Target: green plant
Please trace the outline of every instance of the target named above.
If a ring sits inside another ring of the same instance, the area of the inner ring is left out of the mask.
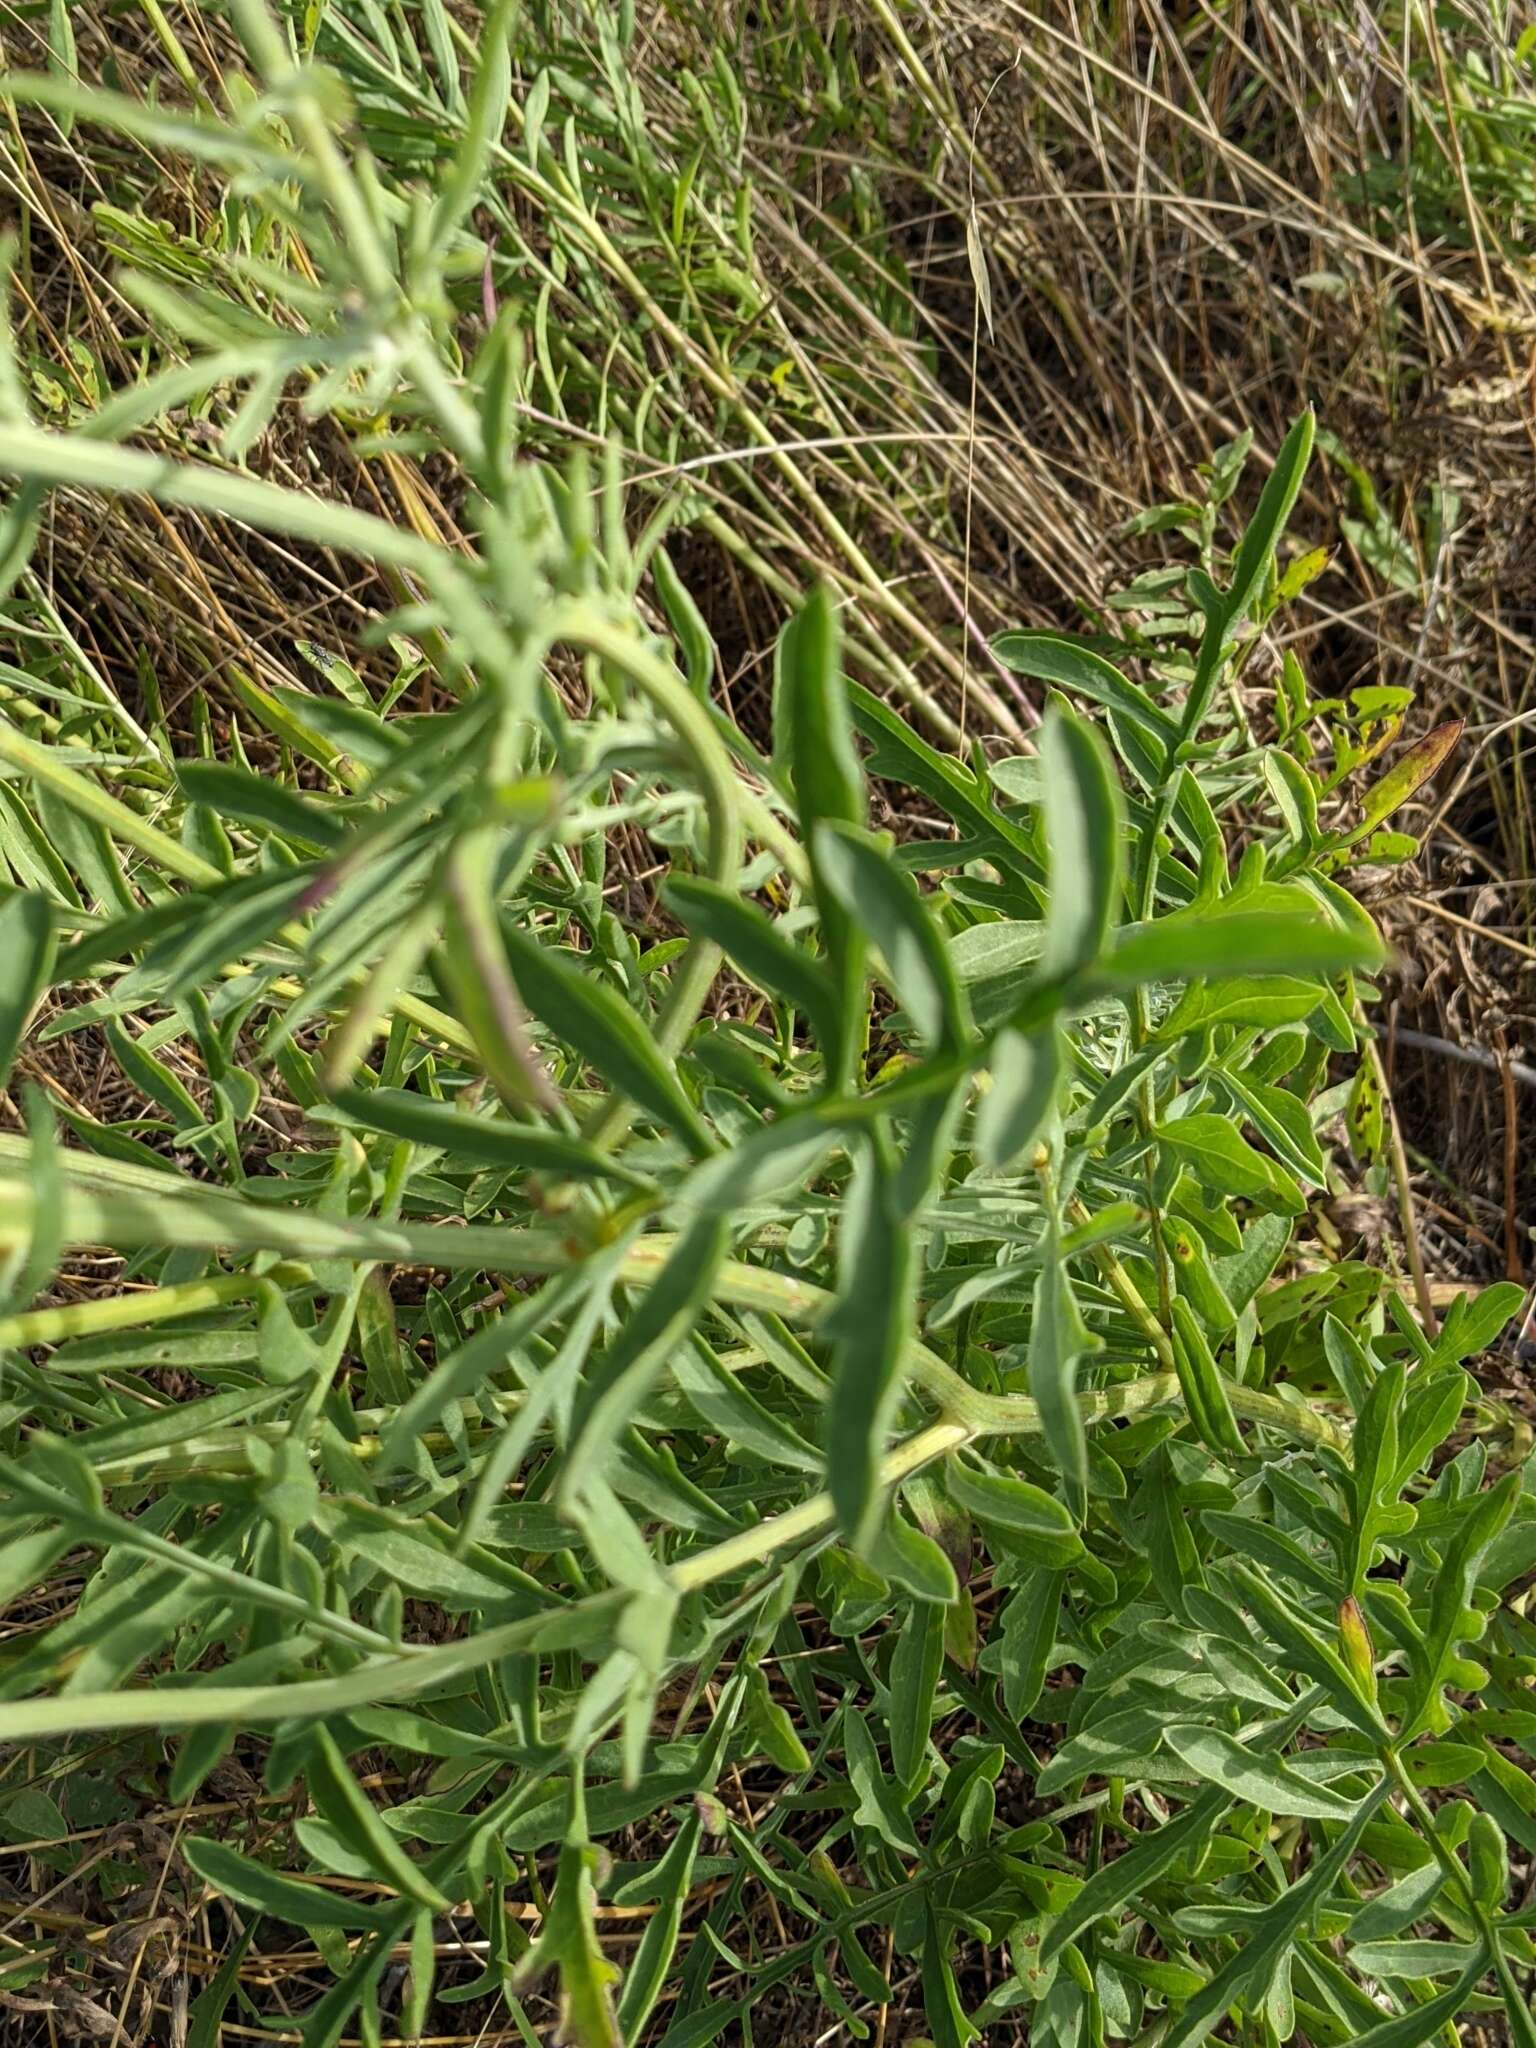
[[[1464,1366],[1511,1312],[1510,1289],[1458,1303],[1432,1339],[1374,1267],[1299,1261],[1309,1201],[1328,1186],[1333,1066],[1359,1049],[1378,937],[1330,871],[1354,829],[1316,823],[1326,775],[1254,738],[1238,679],[1296,576],[1276,559],[1312,445],[1308,417],[1287,438],[1239,546],[1179,571],[1192,653],[1145,690],[1090,643],[1008,634],[998,656],[1057,691],[1036,757],[946,756],[844,676],[836,606],[813,594],[779,641],[772,747],[759,752],[713,705],[701,622],[675,576],[654,581],[671,638],[646,630],[636,602],[656,558],[630,539],[614,484],[510,459],[517,337],[504,317],[470,362],[457,354],[451,276],[508,85],[491,35],[460,153],[404,217],[341,146],[328,85],[253,4],[237,10],[263,92],[234,124],[169,115],[50,81],[8,77],[7,91],[229,165],[315,264],[305,335],[195,333],[210,309],[162,292],[194,354],[62,436],[32,424],[15,375],[0,390],[10,573],[19,575],[51,489],[143,494],[368,560],[395,581],[398,676],[383,695],[335,663],[323,691],[241,689],[246,720],[192,748],[117,702],[19,694],[3,724],[0,1054],[23,1081],[29,1136],[0,1140],[0,1244],[8,1258],[0,1583],[14,1599],[70,1561],[72,1598],[0,1659],[0,1741],[27,1747],[30,1815],[81,1772],[159,1773],[182,1806],[233,1749],[305,1809],[278,1837],[186,1831],[185,1861],[260,1943],[269,1917],[313,1942],[305,2043],[418,2035],[436,2001],[501,2000],[526,2039],[542,1973],[554,1971],[571,2040],[714,2040],[780,1984],[858,2034],[915,1971],[931,2037],[947,2046],[1023,2016],[1033,2042],[1202,2038],[1230,2015],[1246,2037],[1405,2044],[1499,2006],[1529,2043],[1530,1911],[1510,1898],[1507,1853],[1536,1850],[1528,1755],[1531,1624],[1504,1592],[1531,1563],[1536,1514],[1518,1471],[1489,1486]],[[467,551],[245,474],[250,437],[294,375],[311,410],[427,420],[474,482]],[[46,1092],[51,1046],[95,1033],[141,1113],[110,1122]],[[208,388],[243,389],[219,454],[175,462],[123,439]],[[90,1246],[122,1255],[115,1284],[30,1306]],[[871,776],[932,822],[898,844],[869,826]],[[598,1931],[605,1904],[651,1908],[621,1978]],[[48,1976],[59,1957],[41,1940],[0,1964],[5,1990]],[[637,832],[669,867],[659,904],[621,852]],[[442,1919],[467,1907],[482,1945],[468,1980]],[[761,1896],[794,1932],[765,1951],[749,1908]],[[231,1964],[198,2008],[210,2038],[235,1987]],[[1412,772],[1363,805],[1373,827],[1415,786]],[[448,709],[401,710],[425,679]]]
[[[1475,7],[1444,0],[1432,8],[1389,8],[1374,19],[1362,49],[1372,86],[1380,72],[1388,90],[1380,95],[1384,118],[1375,147],[1344,185],[1345,197],[1363,213],[1407,218],[1419,235],[1475,251],[1485,264],[1488,250],[1512,253],[1527,237],[1536,191],[1531,165],[1532,108],[1530,82],[1536,42],[1531,25],[1506,6]]]
[[[802,208],[790,175],[751,163],[747,91],[798,110],[810,164],[860,144],[876,98],[850,103],[859,79],[845,31],[825,42],[807,10],[792,6],[755,79],[724,30],[686,10],[637,34],[633,11],[575,1],[540,9],[491,8],[474,29],[434,6],[387,24],[376,8],[348,1],[315,9],[292,29],[298,53],[324,67],[330,104],[365,152],[374,202],[393,242],[416,210],[423,180],[451,165],[452,247],[433,252],[400,248],[408,289],[433,308],[452,370],[469,322],[500,313],[521,338],[502,403],[525,456],[603,444],[620,467],[631,527],[643,527],[642,554],[680,530],[758,591],[755,608],[792,606],[820,576],[851,604],[849,663],[952,740],[960,730],[945,700],[961,683],[992,729],[1017,736],[1023,726],[991,675],[967,677],[964,658],[910,592],[896,555],[919,507],[932,547],[946,498],[929,458],[956,455],[964,425],[945,402],[868,174],[855,170]],[[126,264],[126,292],[143,331],[73,338],[61,361],[52,333],[28,324],[20,368],[50,425],[91,421],[110,378],[100,358],[119,351],[131,370],[178,363],[216,332],[227,348],[211,384],[188,383],[188,409],[155,422],[162,446],[217,429],[232,449],[270,463],[269,439],[283,445],[283,379],[335,356],[339,304],[316,286],[308,242],[265,183],[190,181],[195,233],[166,189],[155,145],[174,136],[142,108],[132,133],[146,161],[112,162],[104,199],[91,179],[90,227],[105,256]],[[390,409],[387,377],[334,392],[350,455],[419,522],[449,528],[458,493],[438,500],[422,466],[461,464],[466,446],[429,408]],[[173,71],[206,117],[218,106],[250,118],[251,85],[183,48],[156,9]],[[264,363],[231,436],[229,382]],[[208,48],[222,56],[226,31],[211,15],[199,21]]]

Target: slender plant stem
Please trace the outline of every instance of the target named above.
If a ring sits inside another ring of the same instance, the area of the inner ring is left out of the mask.
[[[79,1337],[150,1326],[251,1297],[261,1288],[265,1276],[243,1273],[90,1299],[0,1318],[0,1349],[21,1349],[64,1342]],[[308,1277],[304,1270],[286,1266],[281,1273],[289,1285]]]
[[[332,1713],[351,1705],[411,1694],[520,1650],[578,1642],[629,1597],[621,1591],[595,1594],[548,1614],[536,1615],[439,1647],[401,1651],[336,1678],[248,1688],[198,1687],[0,1703],[0,1741],[25,1740],[43,1733],[99,1731],[141,1726],[187,1726],[225,1719],[259,1723],[307,1713]],[[821,1494],[671,1566],[669,1577],[678,1592],[691,1591],[733,1575],[832,1528],[836,1515],[829,1495]],[[880,1462],[880,1485],[890,1486],[970,1442],[1040,1427],[1034,1403],[1002,1397],[972,1396],[989,1404],[984,1420],[942,1417],[890,1449]],[[1142,1413],[1179,1400],[1177,1377],[1158,1375],[1126,1386],[1078,1396],[1086,1421]],[[1251,1416],[1314,1438],[1330,1424],[1308,1412],[1303,1428],[1294,1427],[1302,1411],[1250,1389],[1232,1389],[1233,1405]]]
[[[1434,1338],[1439,1327],[1420,1247],[1411,1178],[1399,1122],[1377,1042],[1373,1038],[1365,1045],[1365,1055],[1380,1093],[1386,1117],[1389,1153],[1403,1236],[1419,1314],[1428,1334]]]
[[[0,761],[17,768],[80,814],[152,860],[164,872],[196,889],[224,886],[227,879],[219,869],[147,821],[68,763],[61,749],[45,748],[0,718]],[[455,1018],[403,990],[395,995],[391,1008],[442,1042],[461,1050],[472,1050],[472,1040]],[[280,936],[298,952],[308,945],[308,934],[299,923],[285,925]],[[300,982],[284,979],[273,984],[273,993],[292,999],[304,993]],[[365,977],[362,972],[348,980],[349,991],[361,985]],[[243,963],[234,963],[225,970],[233,975],[248,971]]]
[[[305,1260],[325,1258],[532,1274],[558,1272],[586,1255],[588,1247],[577,1238],[500,1227],[453,1227],[325,1218],[312,1212],[274,1210],[192,1188],[189,1195],[151,1196],[137,1188],[116,1190],[74,1182],[67,1185],[60,1220],[67,1244],[276,1252]],[[914,1340],[906,1362],[913,1380],[942,1410],[982,1434],[1033,1433],[1039,1429],[1038,1408],[1028,1397],[984,1394],[922,1343]],[[732,1306],[769,1311],[794,1324],[815,1326],[835,1300],[827,1291],[791,1276],[728,1259],[715,1277],[715,1298]],[[1299,1439],[1345,1445],[1349,1439],[1336,1423],[1309,1407],[1231,1383],[1228,1392],[1237,1411]],[[1178,1399],[1176,1378],[1166,1373],[1082,1395],[1087,1419],[1102,1419]],[[30,1242],[34,1197],[26,1183],[0,1181],[0,1251]],[[678,1239],[668,1232],[640,1238],[623,1259],[619,1272],[626,1284],[649,1285],[660,1275]],[[1132,1396],[1136,1387],[1160,1389],[1156,1396]]]

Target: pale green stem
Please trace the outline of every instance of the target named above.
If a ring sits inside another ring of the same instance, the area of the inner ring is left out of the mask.
[[[250,1299],[264,1282],[261,1276],[243,1273],[80,1301],[0,1318],[0,1349],[20,1349],[57,1344],[76,1338],[154,1325],[243,1299]],[[281,1277],[291,1286],[300,1276],[296,1268],[279,1268]]]
[[[283,1587],[255,1578],[187,1546],[175,1544],[129,1519],[88,1507],[78,1496],[54,1487],[13,1463],[0,1477],[22,1510],[51,1517],[78,1538],[109,1551],[126,1548],[220,1589],[234,1600],[280,1613],[306,1628],[356,1650],[375,1652],[390,1645],[389,1637],[347,1616],[316,1605]]]
[[[1133,1278],[1110,1246],[1101,1244],[1092,1247],[1091,1253],[1105,1280],[1143,1336],[1166,1371],[1174,1371],[1174,1355],[1168,1333],[1142,1295]],[[1091,1222],[1091,1212],[1081,1198],[1072,1198],[1065,1211],[1070,1222],[1079,1226]]]
[[[616,1617],[630,1596],[621,1591],[599,1593],[555,1611],[476,1633],[460,1641],[374,1660],[343,1676],[284,1685],[241,1688],[203,1687],[37,1699],[0,1704],[0,1741],[21,1741],[47,1735],[151,1726],[178,1727],[223,1721],[246,1726],[309,1714],[331,1714],[353,1705],[415,1693],[515,1652],[587,1645],[593,1620],[606,1608]],[[668,1575],[679,1593],[699,1589],[750,1567],[834,1527],[835,1513],[829,1496],[819,1495],[675,1564]],[[887,1452],[881,1463],[879,1485],[894,1486],[928,1463],[989,1435],[1020,1433],[1026,1425],[1014,1417],[1034,1403],[991,1399],[992,1417],[979,1423],[941,1417]],[[1178,1383],[1172,1375],[1159,1375],[1129,1385],[1077,1397],[1086,1420],[1141,1413],[1178,1400]],[[1243,1394],[1242,1413],[1264,1409],[1263,1419],[1281,1427],[1293,1426],[1301,1412],[1250,1389],[1232,1389],[1235,1407]]]
[[[140,5],[166,57],[201,113],[213,112],[212,105],[203,91],[195,71],[168,18],[157,0],[139,0]]]
[[[1438,1335],[1439,1326],[1420,1248],[1411,1176],[1398,1117],[1377,1041],[1371,1037],[1363,1048],[1384,1108],[1388,1146],[1401,1226],[1420,1319],[1431,1339]]]
[[[136,848],[166,873],[200,890],[224,885],[228,878],[218,869],[143,818],[66,762],[61,750],[42,746],[5,721],[0,719],[0,761],[18,769],[121,842]],[[393,1009],[442,1042],[462,1050],[472,1050],[472,1040],[456,1019],[411,994],[401,993],[394,997]],[[309,940],[303,926],[293,922],[282,929],[281,939],[301,953]],[[299,982],[283,979],[271,985],[274,993],[289,999],[303,993]],[[366,977],[361,970],[348,984],[349,989],[359,987]],[[239,962],[225,969],[231,974],[246,971]]]
[[[326,1258],[471,1270],[551,1274],[586,1256],[590,1247],[571,1237],[491,1226],[450,1227],[325,1218],[308,1211],[269,1209],[208,1192],[168,1176],[166,1196],[80,1184],[66,1186],[61,1223],[67,1245],[109,1244],[123,1250],[147,1247],[273,1251],[307,1261]],[[996,1434],[1038,1432],[1038,1408],[1028,1397],[989,1395],[973,1387],[939,1356],[914,1338],[906,1361],[912,1380],[947,1413],[974,1432]],[[728,1259],[715,1279],[714,1297],[733,1306],[765,1310],[794,1324],[815,1325],[836,1299],[830,1292],[788,1275]],[[1336,1424],[1313,1409],[1231,1382],[1228,1394],[1237,1413],[1304,1440],[1347,1446],[1348,1438]],[[1088,1420],[1128,1413],[1127,1400],[1149,1401],[1133,1390],[1155,1388],[1157,1404],[1178,1399],[1176,1377],[1166,1374],[1081,1395]],[[26,1184],[0,1181],[0,1252],[30,1242],[33,1194]],[[621,1261],[620,1276],[627,1284],[648,1285],[658,1277],[678,1240],[668,1232],[640,1238]]]
[[[735,888],[742,860],[741,788],[735,766],[707,710],[672,668],[653,654],[636,635],[583,606],[557,619],[553,638],[585,649],[616,666],[665,719],[690,759],[699,782],[709,822],[707,873],[721,887]],[[714,981],[722,956],[718,945],[694,937],[679,960],[654,1029],[662,1053],[673,1058],[681,1050]],[[588,1125],[583,1135],[596,1146],[619,1143],[636,1115],[636,1105],[617,1094],[609,1099]]]
[[[821,1492],[795,1507],[672,1566],[668,1575],[678,1593],[687,1593],[760,1561],[776,1551],[817,1534],[833,1525],[835,1512],[829,1495]],[[958,1421],[940,1420],[893,1448],[882,1461],[880,1473],[881,1486],[894,1485],[929,1463],[973,1440],[975,1433]]]

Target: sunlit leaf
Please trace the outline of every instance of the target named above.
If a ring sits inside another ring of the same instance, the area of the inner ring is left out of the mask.
[[[1119,910],[1123,858],[1120,796],[1106,748],[1091,726],[1060,712],[1048,720],[1041,747],[1045,825],[1051,865],[1051,887],[1040,967],[1044,975],[1064,979],[1098,960]]]

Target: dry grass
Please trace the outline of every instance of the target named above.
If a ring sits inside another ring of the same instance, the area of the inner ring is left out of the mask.
[[[1497,40],[1477,9],[1454,9],[1445,42],[1421,47],[1422,24],[1294,4],[975,7],[964,0],[712,9],[682,1],[643,23],[634,68],[653,152],[677,178],[700,127],[681,73],[719,47],[742,92],[740,141],[709,154],[692,255],[673,261],[620,167],[594,177],[589,209],[623,263],[540,211],[513,167],[484,218],[504,294],[546,283],[550,385],[526,399],[522,429],[531,450],[624,437],[635,526],[675,498],[674,556],[723,653],[718,688],[749,730],[764,717],[774,632],[795,594],[827,575],[869,622],[852,648],[859,665],[944,737],[1024,748],[1039,707],[986,651],[1001,627],[1101,623],[1103,600],[1161,548],[1122,529],[1241,432],[1267,457],[1302,404],[1313,403],[1342,455],[1317,467],[1297,528],[1338,548],[1297,645],[1319,692],[1411,684],[1426,723],[1464,715],[1468,732],[1413,867],[1382,876],[1376,910],[1402,950],[1386,1013],[1418,1036],[1387,1047],[1393,1090],[1414,1160],[1418,1227],[1436,1273],[1526,1276],[1533,1101],[1510,1062],[1536,1053],[1536,834],[1523,764],[1536,675],[1536,271],[1523,251],[1519,164],[1503,179],[1464,103],[1467,66],[1496,40],[1512,46],[1529,8]],[[360,583],[350,562],[151,507],[130,521],[67,491],[9,623],[6,659],[88,694],[98,675],[141,721],[226,745],[244,674],[269,684],[306,677],[297,639],[389,666],[358,643],[388,594]],[[202,187],[180,165],[7,112],[0,176],[23,241],[15,308],[45,416],[85,410],[172,346],[114,281],[125,232],[107,206],[171,228],[209,290],[236,291]],[[253,463],[443,534],[456,533],[462,482],[440,457],[360,450],[282,410]],[[122,1982],[163,1993],[151,2038],[179,2039],[186,2005],[173,1988],[218,1948],[172,1881],[165,1904],[178,1919],[172,1969],[98,1945],[106,2004],[139,2015]],[[75,10],[81,69],[141,96],[188,97],[144,18]],[[214,97],[233,52],[215,18],[182,8],[171,22],[199,88]],[[11,2009],[0,2039],[91,2038],[92,2016]],[[7,62],[39,63],[46,16],[5,24]],[[125,1113],[92,1097],[89,1061],[52,1082],[92,1115]],[[573,6],[564,21],[572,67],[591,62],[589,17]],[[145,1884],[175,1869],[170,1844],[138,1844]],[[198,440],[203,420],[171,418],[151,438]],[[35,1899],[42,1890],[17,1846],[9,1875]],[[590,268],[548,267],[551,249],[580,247]],[[0,673],[0,704],[17,704],[18,678]]]
[[[591,120],[613,159],[593,179],[584,223],[547,219],[513,167],[485,220],[501,291],[545,294],[542,360],[521,424],[531,450],[622,437],[637,524],[671,500],[675,556],[722,650],[721,692],[750,729],[765,715],[768,649],[787,602],[819,572],[834,579],[867,621],[855,657],[942,735],[1025,745],[1037,711],[984,645],[1004,625],[1081,623],[1160,544],[1122,536],[1128,514],[1170,495],[1225,441],[1250,430],[1262,458],[1303,403],[1314,403],[1341,456],[1316,471],[1305,527],[1338,548],[1332,574],[1310,592],[1300,648],[1319,689],[1410,684],[1427,720],[1466,715],[1468,736],[1417,873],[1392,879],[1384,913],[1405,954],[1395,993],[1405,1023],[1503,1057],[1530,1039],[1532,820],[1522,765],[1536,630],[1536,499],[1531,498],[1536,281],[1522,242],[1529,174],[1472,89],[1515,43],[1474,9],[1442,10],[1445,40],[1425,47],[1423,23],[1289,5],[1096,11],[931,3],[918,18],[866,0],[826,14],[792,4],[767,19],[677,5],[641,24],[633,71],[649,127],[643,148]],[[153,512],[127,523],[65,496],[43,558],[47,594],[80,652],[134,702],[152,688],[177,722],[239,714],[229,672],[292,680],[299,636],[353,656],[377,598],[345,563]],[[208,290],[240,290],[198,184],[177,165],[14,118],[3,174],[25,230],[18,309],[56,411],[135,376],[146,322],[114,284],[126,212],[161,223]],[[1483,1069],[1405,1048],[1394,1062],[1410,1136],[1450,1183],[1434,1198],[1456,1212],[1439,1254],[1459,1270],[1509,1265],[1521,1200],[1519,1100]],[[284,412],[256,457],[275,476],[317,481],[436,531],[453,532],[459,480],[438,461],[366,454]],[[76,22],[82,68],[113,66],[128,91],[187,96],[146,24],[82,12]],[[740,86],[740,136],[705,148],[683,237],[656,226],[654,201],[703,140],[696,85],[714,51]],[[221,23],[178,16],[185,62],[212,100],[233,57]],[[573,7],[547,52],[582,77],[599,76],[590,18]],[[10,60],[36,60],[42,28],[11,27]],[[26,623],[57,649],[53,620],[39,607]],[[365,116],[375,129],[379,88],[363,77]],[[189,418],[159,428],[169,438],[207,431]]]

